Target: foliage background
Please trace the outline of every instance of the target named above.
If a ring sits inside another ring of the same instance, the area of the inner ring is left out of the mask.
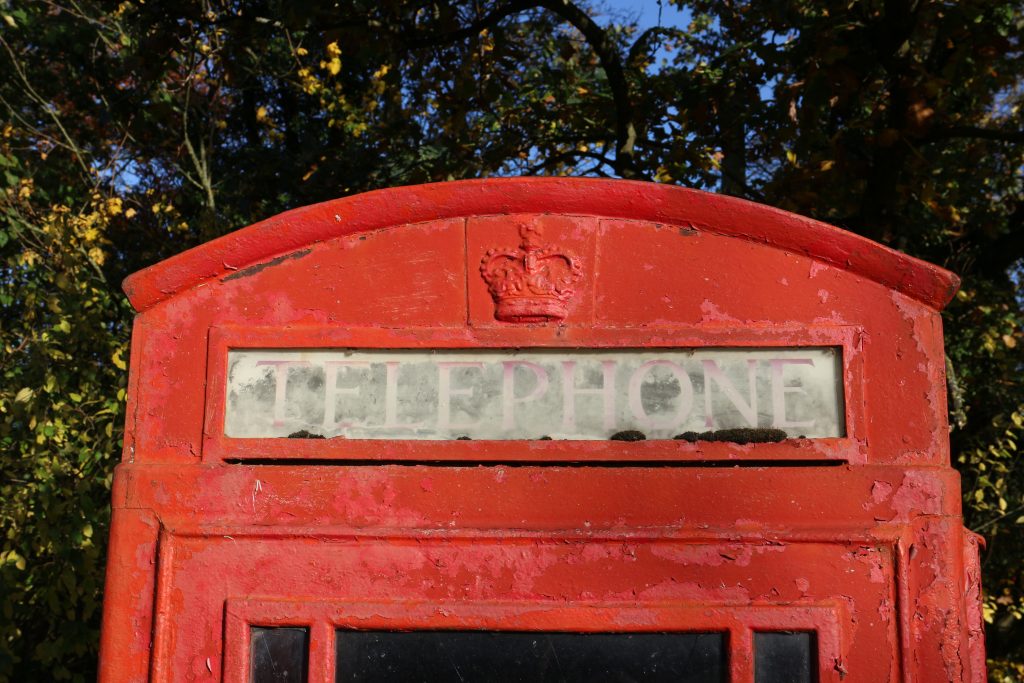
[[[0,682],[94,678],[111,471],[119,456],[131,311],[117,285],[125,275],[188,247],[292,207],[380,187],[492,175],[560,174],[626,177],[727,192],[825,220],[954,270],[964,276],[964,288],[946,313],[955,465],[962,471],[967,524],[989,538],[984,561],[991,680],[1024,680],[1024,470],[1017,455],[1024,424],[1021,260],[1024,255],[1024,134],[1021,123],[1024,2],[994,0],[680,0],[645,3],[646,16],[670,17],[637,25],[635,13],[609,12],[594,0],[353,0],[347,2],[264,0],[0,0],[0,614]]]

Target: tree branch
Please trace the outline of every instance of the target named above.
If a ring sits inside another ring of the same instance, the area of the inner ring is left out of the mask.
[[[994,129],[975,126],[947,126],[933,128],[926,137],[924,142],[933,142],[943,140],[959,138],[971,138],[1018,143],[1024,143],[1024,131]]]
[[[616,112],[615,130],[616,134],[615,161],[613,165],[616,173],[624,178],[644,178],[635,165],[635,147],[637,139],[630,88],[620,56],[607,31],[599,26],[587,13],[568,0],[538,0],[538,4],[566,20],[581,32],[598,57],[607,77]]]
[[[84,157],[84,153],[78,146],[65,128],[53,105],[39,94],[32,86],[14,51],[8,43],[0,35],[0,42],[6,50],[21,81],[30,97],[38,103],[53,121],[63,136],[67,146],[72,152],[87,177],[91,179],[92,175],[89,166]]]
[[[540,6],[539,0],[513,0],[507,4],[494,10],[488,14],[462,28],[449,32],[428,34],[412,37],[416,32],[412,30],[404,30],[393,33],[403,44],[410,48],[416,48],[431,47],[467,39],[476,36],[485,29],[489,29],[507,17]]]
[[[654,40],[671,36],[681,38],[685,36],[684,32],[674,27],[655,26],[647,29],[641,34],[630,48],[627,58],[626,63],[631,68],[637,68],[637,63],[642,54],[645,54]]]
[[[193,88],[193,81],[196,71],[197,65],[193,63],[188,76],[185,80],[185,96],[182,117],[182,130],[185,146],[194,166],[202,188],[206,195],[206,206],[212,212],[215,208],[215,197],[206,156],[206,144],[200,144],[200,155],[197,154],[191,140],[189,130],[189,113],[191,93]],[[194,53],[189,59],[194,62],[195,57]]]
[[[600,26],[582,9],[569,0],[512,0],[506,4],[464,27],[448,32],[416,35],[416,31],[407,27],[400,31],[393,31],[392,35],[408,48],[423,48],[447,44],[472,37],[512,15],[534,8],[546,9],[569,23],[580,31],[597,56],[607,78],[615,110],[615,160],[610,164],[618,175],[625,178],[645,178],[636,166],[635,159],[637,137],[631,91],[621,56],[607,31]]]
[[[976,257],[975,268],[980,272],[990,276],[997,274],[1005,274],[1010,267],[1020,260],[1024,251],[1024,198],[1017,198],[1015,206],[1006,218],[1006,230],[998,236],[979,245],[979,250]]]
[[[603,165],[614,166],[614,161],[599,153],[579,150],[568,150],[547,158],[543,162],[531,167],[526,171],[530,175],[534,175],[543,170],[560,163],[573,161],[581,157],[594,159],[598,161]]]

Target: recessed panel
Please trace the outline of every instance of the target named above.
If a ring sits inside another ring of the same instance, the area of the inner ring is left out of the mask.
[[[308,629],[285,627],[272,628],[254,627],[251,631],[250,639],[251,661],[251,683],[306,683],[307,677],[308,649]]]
[[[819,438],[844,436],[841,350],[831,347],[814,348],[586,349],[483,350],[253,349],[229,351],[225,424],[226,436],[240,438],[464,439],[677,439],[752,442],[800,437]]]
[[[386,632],[382,631],[338,631],[336,650],[336,683],[374,683],[414,681],[425,683],[579,683],[597,681],[632,681],[686,683],[724,683],[726,679],[725,635],[718,633],[604,633],[596,634],[517,632],[451,631]]]
[[[755,683],[815,683],[818,679],[814,663],[816,659],[816,641],[815,634],[810,632],[762,632],[754,634],[755,664]]]

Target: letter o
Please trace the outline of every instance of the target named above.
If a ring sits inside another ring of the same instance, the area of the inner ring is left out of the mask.
[[[693,388],[690,378],[683,368],[673,361],[667,360],[651,360],[643,364],[636,369],[630,378],[628,398],[630,409],[639,426],[657,429],[666,429],[681,425],[690,414],[693,404]],[[642,405],[641,394],[641,388],[644,379],[651,369],[658,366],[664,366],[669,368],[676,377],[680,387],[678,398],[676,414],[667,420],[654,419],[648,416]]]

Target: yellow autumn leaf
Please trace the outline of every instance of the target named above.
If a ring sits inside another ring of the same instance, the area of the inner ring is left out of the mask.
[[[26,249],[21,252],[18,257],[19,266],[20,265],[34,266],[40,259],[40,255],[32,249]]]
[[[993,623],[994,619],[995,611],[987,601],[983,606],[983,618],[986,623]]]
[[[136,214],[137,213],[135,209],[133,208],[129,208],[124,212],[124,216],[129,219],[133,218]]]
[[[112,355],[111,359],[113,363],[118,369],[123,370],[127,368],[126,362],[122,358],[123,349],[119,349]]]

